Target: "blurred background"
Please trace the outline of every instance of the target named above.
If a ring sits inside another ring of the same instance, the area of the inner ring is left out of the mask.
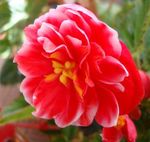
[[[33,110],[24,100],[22,95],[19,91],[19,87],[20,83],[24,77],[19,73],[16,66],[13,62],[13,58],[18,49],[20,48],[24,38],[23,31],[24,27],[29,24],[34,22],[34,19],[46,12],[51,8],[55,8],[58,4],[69,3],[77,3],[89,9],[95,13],[99,18],[118,31],[119,35],[119,38],[125,42],[131,52],[134,59],[139,69],[149,72],[150,70],[150,0],[0,0],[0,131],[0,138],[4,135],[8,135],[6,138],[7,142],[76,142],[101,142],[100,132],[101,134],[101,127],[94,122],[91,126],[82,128],[83,127],[75,127],[71,126],[64,129],[60,129],[56,127],[53,121],[47,121],[39,119],[34,118],[31,114]],[[138,137],[137,142],[150,142],[150,99],[145,99],[139,107],[142,113],[142,114],[139,120],[135,122],[137,129],[138,133]],[[2,127],[1,125],[8,124]]]

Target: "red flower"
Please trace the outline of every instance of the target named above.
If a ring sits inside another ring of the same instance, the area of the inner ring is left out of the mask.
[[[141,77],[144,88],[145,92],[144,98],[146,99],[150,98],[150,77],[147,73],[146,75],[146,72],[140,70],[139,72]]]
[[[128,115],[122,115],[124,116],[119,116],[119,117],[118,121],[117,126],[109,128],[103,128],[102,133],[102,141],[105,142],[120,142],[123,137],[128,141],[126,142],[135,142],[136,140],[137,135],[136,128],[134,124],[130,118],[129,119]]]
[[[21,85],[21,90],[23,93],[27,102],[31,104],[36,109],[33,114],[38,117],[49,119],[54,118],[57,125],[63,127],[70,125],[77,125],[86,126],[92,123],[93,119],[95,118],[97,122],[103,126],[108,127],[116,125],[119,114],[125,114],[131,111],[141,100],[143,93],[141,82],[138,71],[137,70],[129,52],[124,44],[119,41],[117,32],[101,21],[100,22],[93,13],[78,5],[72,4],[67,4],[56,7],[56,9],[51,9],[49,12],[35,20],[34,24],[32,24],[25,28],[26,39],[23,46],[15,57],[19,69],[26,77]]]
[[[15,135],[15,128],[13,124],[6,124],[8,125],[0,126],[0,142],[5,142],[10,140],[10,141],[14,139]]]
[[[137,107],[132,110],[129,114],[130,118],[134,120],[136,120],[140,119],[140,118],[142,114],[141,110],[140,109],[138,105]]]

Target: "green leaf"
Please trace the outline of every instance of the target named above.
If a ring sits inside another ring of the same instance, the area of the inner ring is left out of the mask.
[[[0,120],[0,125],[2,125],[8,123],[19,121],[31,118],[33,117],[31,113],[33,110],[34,109],[30,106],[27,106],[27,107],[22,108],[15,111],[11,113],[9,113],[5,115],[2,114],[2,118]]]
[[[18,98],[14,101],[13,102],[13,103],[8,106],[4,108],[3,113],[5,115],[15,111],[19,109],[27,106],[27,104],[22,94],[21,96],[20,94],[19,98]]]
[[[62,129],[62,132],[66,142],[70,142],[71,140],[75,135],[77,131],[77,128],[72,126],[69,126],[69,127]]]
[[[26,11],[29,15],[28,23],[32,23],[33,22],[35,18],[39,17],[40,13],[41,15],[42,8],[48,4],[47,1],[48,0],[36,0],[36,2],[32,0],[27,0],[27,4]]]
[[[135,46],[139,46],[139,45],[143,44],[142,46],[144,47],[144,37],[145,33],[148,29],[148,27],[150,23],[150,13],[149,15],[150,9],[150,1],[148,0],[137,0],[135,3],[135,8],[134,10],[135,14],[133,15],[135,18],[134,31],[134,35],[135,41],[134,39],[135,45]],[[149,22],[148,26],[147,24],[146,26],[148,20]]]
[[[8,3],[6,0],[2,0],[1,2],[0,0],[0,28],[4,26],[8,21],[9,23],[9,20],[11,16],[11,14]],[[1,28],[0,30],[1,32]]]
[[[4,52],[5,51],[10,48],[10,43],[8,39],[8,36],[7,36],[2,40],[0,40],[0,54]]]
[[[17,83],[21,81],[23,77],[19,74],[17,67],[17,65],[13,63],[13,59],[9,58],[11,59],[7,59],[4,64],[0,73],[0,84],[6,85],[7,84],[12,84]]]

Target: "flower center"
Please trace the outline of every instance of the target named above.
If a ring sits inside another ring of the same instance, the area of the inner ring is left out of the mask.
[[[69,79],[73,80],[75,78],[75,74],[73,72],[75,67],[75,63],[70,61],[67,61],[63,64],[59,63],[61,62],[56,61],[52,61],[52,66],[54,69],[54,73],[58,75],[59,75],[59,80],[63,85],[67,86],[68,81]]]
[[[119,129],[121,129],[125,124],[125,117],[123,116],[119,116],[116,128]]]
[[[45,80],[46,82],[50,82],[56,79],[59,79],[59,83],[60,81],[64,86],[68,87],[68,86],[70,82],[69,80],[70,80],[74,81],[72,82],[76,91],[82,99],[83,95],[83,91],[84,93],[83,87],[82,89],[80,82],[79,84],[77,72],[75,72],[76,64],[74,61],[68,61],[68,60],[63,63],[60,62],[61,56],[62,55],[58,52],[55,53],[51,54],[50,59],[51,57],[52,61],[53,73],[50,74],[45,76]]]

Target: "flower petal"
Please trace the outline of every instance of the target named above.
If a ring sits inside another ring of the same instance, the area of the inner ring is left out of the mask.
[[[147,73],[146,75],[146,72],[139,70],[141,71],[139,71],[142,82],[144,87],[145,93],[144,98],[146,99],[150,98],[150,77]]]
[[[65,4],[62,6],[57,6],[57,9],[61,11],[65,11],[67,9],[71,9],[75,11],[77,11],[81,13],[83,13],[96,21],[98,21],[98,18],[90,11],[83,7],[79,5],[71,4]]]
[[[55,80],[48,82],[44,82],[46,81],[41,82],[39,86],[36,90],[33,97],[33,105],[35,106],[36,110],[37,111],[33,112],[34,115],[39,117],[49,119],[54,118],[56,123],[59,127],[65,127],[73,123],[73,121],[74,121],[79,118],[82,113],[82,104],[79,96],[77,95],[75,91],[71,86],[67,88],[56,79],[57,80]]]
[[[48,14],[48,21],[47,22],[52,24],[53,25],[57,26],[59,28],[62,22],[65,20],[69,19],[65,13],[64,15],[64,13],[54,9],[50,9],[49,13]]]
[[[32,77],[42,76],[51,72],[52,69],[50,65],[50,61],[42,55],[42,51],[43,52],[39,46],[28,42],[26,42],[16,55],[14,61],[18,63],[18,67],[21,73],[25,75],[25,76]]]
[[[118,33],[113,29],[104,23],[100,21],[96,22],[95,21],[88,18],[86,21],[90,26],[92,30],[93,31],[94,31],[92,35],[91,40],[96,42],[97,44],[101,45],[101,48],[105,51],[106,55],[112,56],[116,58],[119,58],[121,54],[122,50],[121,45],[118,38]]]
[[[111,127],[116,125],[117,123],[118,118],[119,114],[119,109],[117,101],[115,97],[114,98],[114,94],[109,91],[105,89],[105,90],[102,88],[98,88],[97,91],[99,102],[99,106],[96,116],[96,121],[101,125],[104,127]]]
[[[80,14],[79,12],[69,9],[65,11],[65,13],[71,20],[75,21],[79,28],[83,29],[84,33],[85,32],[89,39],[90,39],[91,35],[92,32],[90,27],[84,19]]]
[[[82,126],[86,126],[90,125],[93,121],[95,117],[98,107],[98,101],[96,92],[94,88],[89,88],[87,91],[87,92],[84,97],[84,111],[82,115],[80,117],[75,123],[74,121],[74,125]]]
[[[128,142],[136,142],[137,134],[136,128],[133,122],[128,116],[127,114],[125,117],[126,124],[124,128],[123,127],[123,131],[124,135]]]
[[[128,76],[128,72],[122,63],[118,60],[110,56],[106,56],[105,58],[98,63],[99,68],[101,72],[100,75],[99,79],[103,81],[101,82],[105,82],[108,83],[106,82],[110,83],[108,82],[116,83],[120,82],[124,80],[124,78]]]
[[[24,30],[27,41],[28,40],[32,42],[37,42],[37,29],[38,29],[35,25],[31,24],[27,26]]]
[[[78,94],[76,94],[72,92],[73,93],[68,94],[71,96],[69,96],[66,104],[65,103],[65,107],[64,111],[57,116],[56,115],[55,122],[58,126],[63,128],[64,127],[68,126],[72,124],[79,119],[83,112],[83,107],[82,102],[79,97]]]
[[[87,36],[84,32],[84,31],[79,28],[75,23],[76,22],[74,22],[70,20],[65,20],[61,25],[59,30],[62,35],[64,35],[66,44],[67,44],[67,47],[70,52],[74,58],[78,62],[80,63],[80,67],[81,65],[86,58],[87,56],[90,52],[90,46]]]
[[[60,45],[64,43],[63,38],[59,32],[58,32],[56,27],[50,24],[46,23],[42,23],[42,24],[39,30],[38,31],[38,37],[46,37],[52,42],[53,40],[53,42],[56,46]]]
[[[20,90],[23,94],[25,98],[25,99],[29,104],[33,105],[33,95],[36,89],[40,83],[42,79],[42,77],[38,77],[40,78],[25,78],[21,84],[20,89]]]
[[[48,81],[44,80],[40,83],[38,87],[35,91],[33,97],[33,105],[34,105],[36,109],[35,112],[33,112],[34,115],[42,118],[49,119],[53,118],[54,117],[64,110],[68,101],[68,99],[70,95],[71,92],[68,92],[71,90],[69,90],[56,79],[54,80]]]
[[[105,142],[120,142],[121,138],[122,140],[123,135],[121,129],[116,129],[115,127],[111,127],[109,128],[103,128],[102,131],[102,135],[101,133],[102,139],[102,141]]]
[[[83,45],[89,45],[89,41],[87,37],[87,36],[84,31],[79,28],[74,21],[70,20],[67,20],[63,21],[60,27],[59,32],[64,36],[70,35],[71,36],[77,38],[81,40]]]
[[[120,92],[116,91],[113,90],[113,94],[114,93],[119,105],[120,110],[120,114],[127,114],[133,110],[140,102],[142,99],[144,95],[144,90],[139,73],[128,50],[126,46],[122,43],[122,54],[120,58],[120,62],[124,65],[127,70],[129,74],[129,76],[125,78],[123,82],[121,83],[124,87],[125,88],[124,92]]]

